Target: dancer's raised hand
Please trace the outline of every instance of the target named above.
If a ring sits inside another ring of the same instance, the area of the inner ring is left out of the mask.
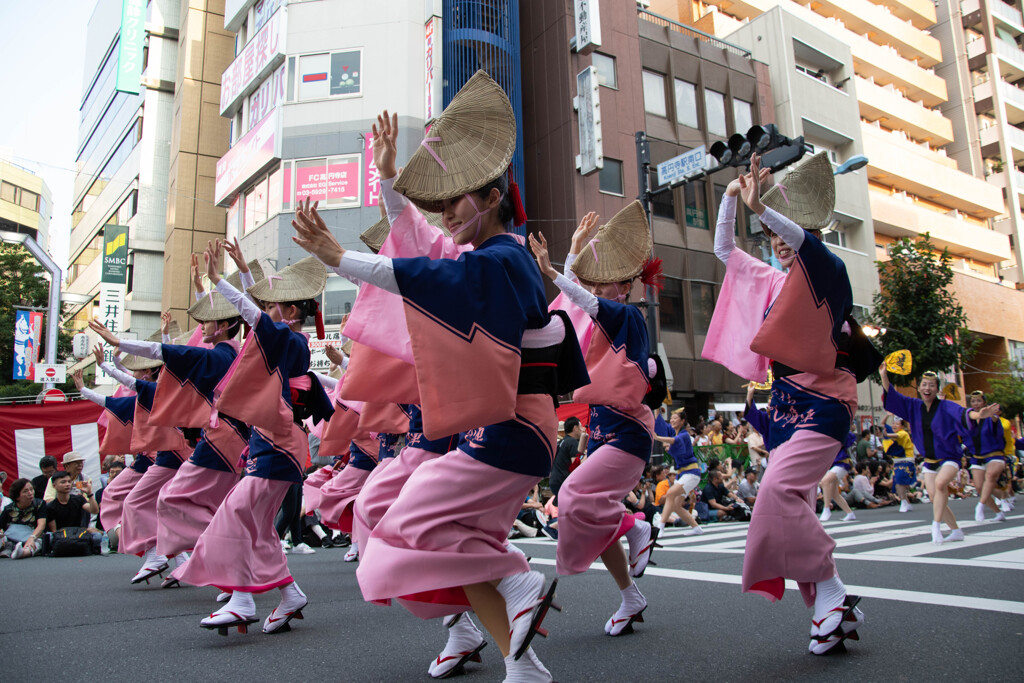
[[[377,123],[372,126],[373,140],[373,152],[374,162],[383,181],[397,176],[396,163],[398,126],[397,121],[398,117],[397,113],[390,115],[385,109],[382,114],[377,116]]]
[[[303,205],[301,201],[295,211],[295,218],[291,223],[297,234],[292,237],[293,241],[306,251],[315,256],[328,267],[335,267],[339,265],[345,251],[326,225],[316,210],[318,202],[310,204],[308,197]]]
[[[750,164],[750,173],[739,177],[741,196],[745,204],[755,213],[760,216],[764,211],[765,208],[760,199],[762,175],[760,166],[761,156],[757,154],[752,154]]]
[[[574,233],[571,240],[570,253],[577,255],[581,252],[583,248],[590,240],[597,226],[599,215],[595,212],[591,211],[584,216]]]
[[[96,332],[99,337],[109,344],[116,347],[120,345],[120,339],[103,325],[95,320],[89,320],[89,328],[95,332]]]
[[[209,241],[206,249],[204,252],[204,258],[207,276],[215,287],[221,279],[219,265],[221,258],[222,249],[219,241]]]
[[[541,273],[554,280],[558,274],[551,264],[546,239],[541,233],[537,232],[538,233],[528,234],[528,242],[538,264]]]
[[[249,273],[248,264],[237,237],[232,241],[219,241],[227,255],[233,260],[240,273]]]

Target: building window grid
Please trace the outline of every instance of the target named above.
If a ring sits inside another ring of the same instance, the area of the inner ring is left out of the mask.
[[[597,71],[598,81],[599,85],[613,89],[617,89],[617,69],[615,57],[598,52],[592,53],[592,64]]]
[[[362,77],[363,48],[351,48],[344,50],[312,53],[289,57],[288,64],[286,102],[303,102],[332,99],[362,97]]]
[[[642,82],[645,112],[656,116],[667,117],[667,111],[664,84],[665,75],[644,69],[642,72]]]
[[[599,188],[602,193],[624,196],[623,169],[623,165],[622,161],[605,157],[603,166],[599,172]]]

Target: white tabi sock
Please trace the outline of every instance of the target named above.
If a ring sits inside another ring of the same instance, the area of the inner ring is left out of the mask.
[[[838,576],[833,576],[832,578],[825,581],[816,582],[816,596],[814,610],[814,621],[820,621],[834,608],[842,606],[846,596],[846,590],[844,585]]]
[[[291,612],[301,608],[307,604],[307,599],[305,595],[294,581],[280,588],[281,596],[281,601],[277,609],[281,613]]]
[[[226,604],[216,612],[233,612],[243,617],[252,618],[255,614],[255,606],[253,597],[251,593],[238,591],[234,591]]]

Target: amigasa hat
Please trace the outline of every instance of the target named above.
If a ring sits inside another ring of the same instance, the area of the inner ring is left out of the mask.
[[[390,231],[390,223],[387,217],[385,216],[364,231],[360,236],[362,242],[375,253],[379,252]],[[441,214],[428,212],[422,212],[428,224],[440,228],[445,235],[450,237],[451,233],[443,226],[443,222]]]
[[[247,292],[254,298],[264,302],[281,303],[303,301],[317,297],[325,290],[327,275],[325,266],[314,257],[307,257],[284,268],[276,274],[270,276],[248,288]]]
[[[641,274],[652,254],[651,235],[647,217],[640,202],[634,200],[598,229],[597,233],[578,256],[571,269],[581,281],[593,283],[615,283],[629,281]]]
[[[222,295],[213,289],[193,304],[187,311],[188,315],[198,322],[229,320],[239,316],[237,309]],[[261,282],[265,277],[263,269],[258,260],[254,259],[247,264],[255,284]],[[242,290],[240,270],[236,272],[226,278],[229,283],[237,289]]]
[[[835,184],[832,166],[825,152],[821,152],[812,156],[806,161],[787,173],[783,179],[762,195],[761,200],[763,204],[796,223],[805,230],[822,230],[831,223],[835,202]]]
[[[393,188],[424,210],[439,214],[442,209],[442,200],[456,198],[483,187],[506,172],[511,162],[516,142],[516,122],[509,99],[500,85],[480,69],[471,77],[434,122],[421,143],[396,179]]]

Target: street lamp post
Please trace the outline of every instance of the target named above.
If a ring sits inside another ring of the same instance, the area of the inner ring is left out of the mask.
[[[60,321],[60,291],[62,271],[44,249],[30,235],[5,231],[0,231],[0,238],[3,242],[22,245],[36,258],[51,277],[49,287],[46,344],[46,363],[51,365],[56,363],[57,340]],[[47,382],[43,383],[45,391],[54,387],[54,382]]]

